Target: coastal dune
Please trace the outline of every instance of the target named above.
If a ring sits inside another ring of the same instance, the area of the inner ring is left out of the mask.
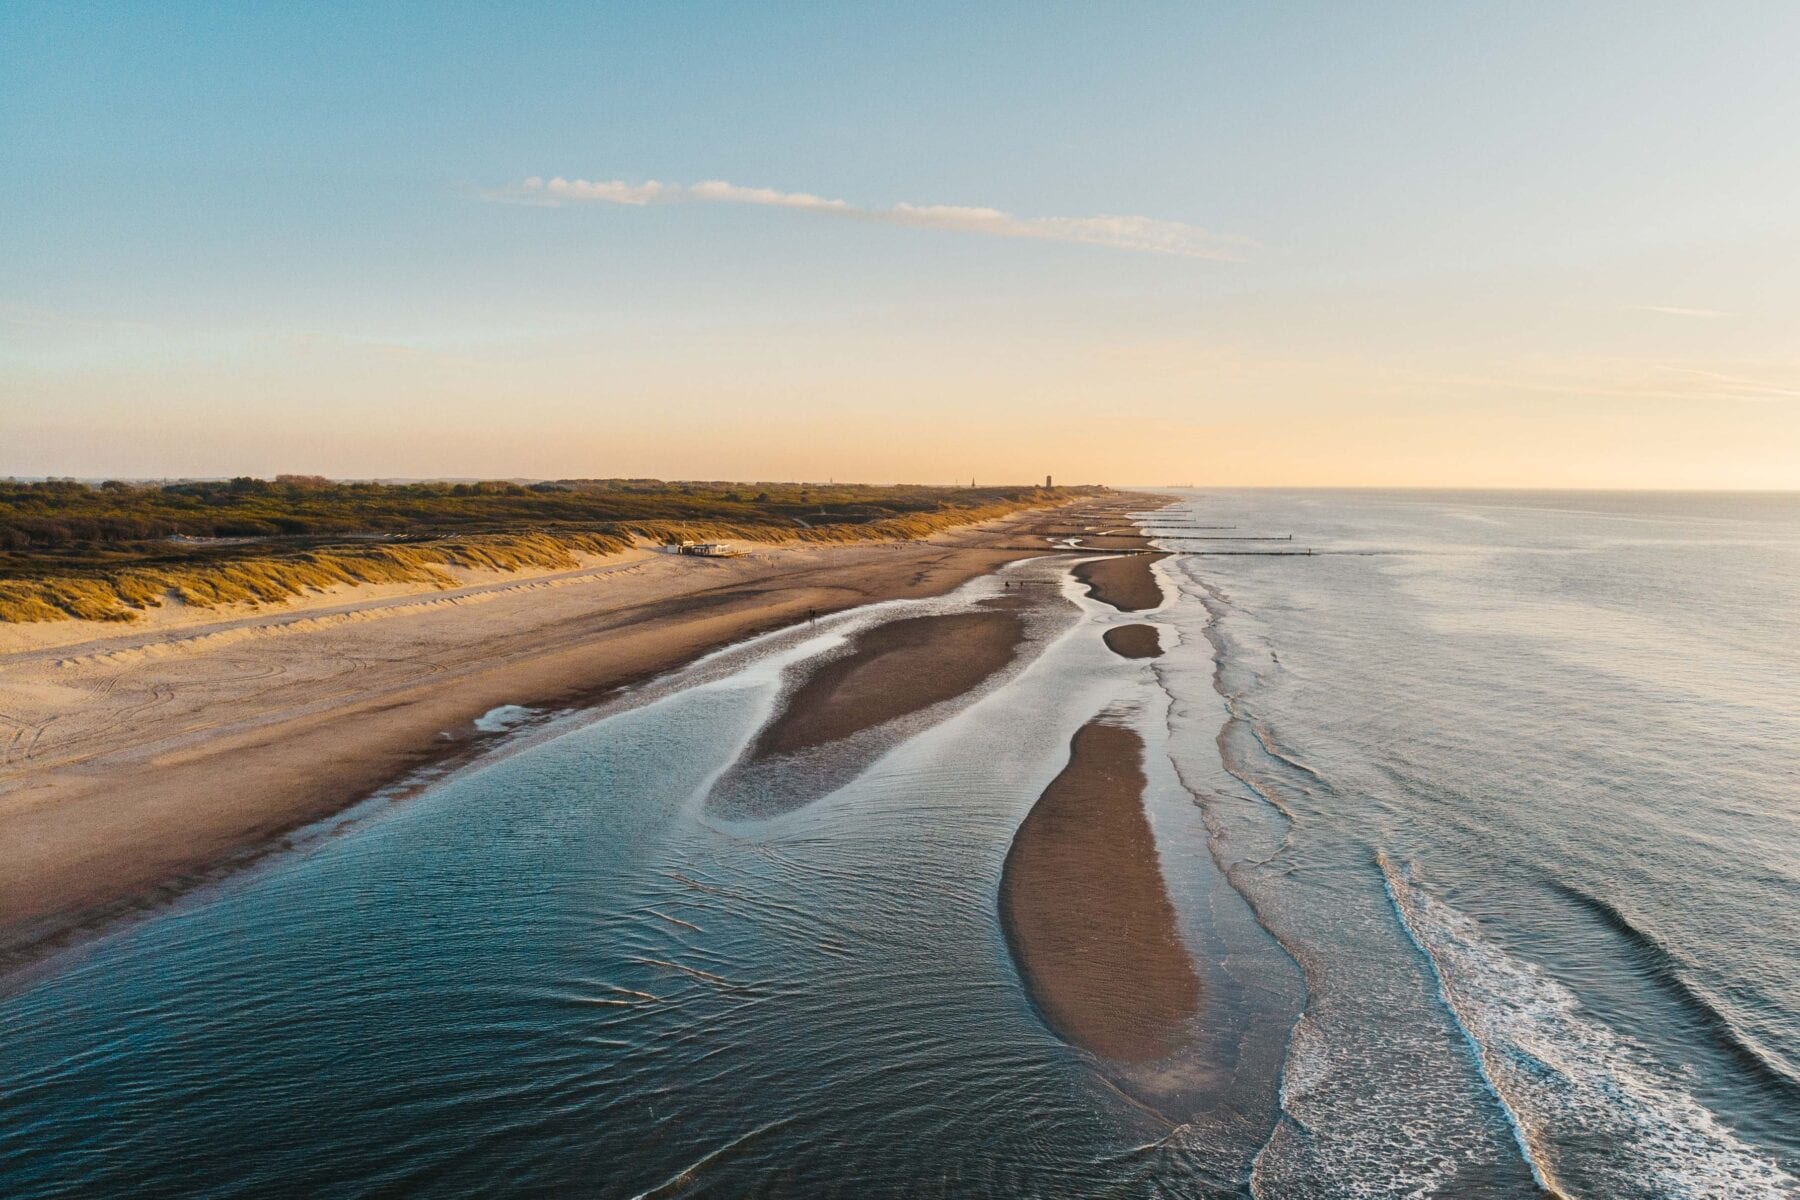
[[[1201,986],[1178,930],[1175,911],[1166,894],[1154,838],[1142,805],[1144,744],[1137,733],[1099,718],[1084,726],[1073,738],[1069,763],[1044,791],[1018,831],[1006,859],[1000,891],[1000,911],[1006,939],[1029,995],[1050,1028],[1064,1039],[1099,1056],[1124,1064],[1146,1064],[1171,1056],[1188,1042],[1188,1026],[1202,1005]]]

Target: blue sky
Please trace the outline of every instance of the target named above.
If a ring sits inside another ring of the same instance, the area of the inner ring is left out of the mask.
[[[1800,8],[1787,4],[1108,6],[35,5],[0,6],[0,473],[140,476],[297,470],[346,475],[619,475],[770,477],[1205,479],[1230,482],[1800,487],[1800,148]],[[672,191],[681,201],[626,205],[523,186],[556,178],[602,185],[771,189],[774,204]],[[1090,237],[1100,216],[1138,218],[1224,261]],[[1009,223],[957,214],[893,221],[895,205],[998,209]],[[794,202],[797,194],[844,202],[873,220]]]

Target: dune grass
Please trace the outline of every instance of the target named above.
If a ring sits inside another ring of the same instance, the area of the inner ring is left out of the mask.
[[[0,558],[0,622],[69,620],[125,621],[171,601],[202,608],[233,604],[275,604],[342,585],[410,583],[446,588],[459,583],[449,567],[503,572],[572,569],[589,557],[621,552],[634,544],[672,544],[685,539],[833,543],[916,538],[1068,498],[1066,489],[807,488],[802,485],[649,485],[652,481],[568,483],[543,492],[514,485],[330,485],[295,489],[294,515],[283,513],[281,489],[246,489],[237,481],[245,506],[211,501],[206,534],[166,533],[168,513],[186,510],[192,494],[108,486],[107,492],[78,485],[24,485],[28,503],[9,505],[9,493],[0,487]],[[638,518],[587,523],[571,521],[603,507],[632,511]],[[461,532],[472,524],[503,525],[532,516],[546,517],[555,524]],[[395,539],[374,544],[337,541],[311,531],[322,524],[349,536]],[[255,535],[248,530],[282,523],[310,530],[296,535]],[[366,532],[355,524],[359,501],[374,515]]]

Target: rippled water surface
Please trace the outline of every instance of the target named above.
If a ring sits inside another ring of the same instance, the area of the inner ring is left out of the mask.
[[[403,803],[370,802],[346,828],[0,990],[0,1195],[549,1195],[1444,1196],[1745,1197],[1794,1195],[1800,1135],[1800,502],[1780,498],[1192,492],[1153,520],[1180,550],[1245,546],[1173,540],[1200,523],[1293,537],[1310,555],[1182,555],[1159,566],[1170,601],[1149,617],[1112,613],[1067,582],[1065,561],[1022,564],[1007,575],[1040,599],[1025,660],[968,702],[908,723],[849,784],[768,820],[723,821],[705,801],[801,666],[862,622],[968,607],[1001,586],[989,579],[941,601],[886,606],[752,644],[701,664],[607,712],[541,728],[509,711],[492,723],[526,730],[510,754]],[[1159,867],[1204,996],[1183,1051],[1150,1070],[1106,1064],[1058,1040],[1032,1010],[997,920],[1000,871],[1015,830],[1066,759],[1073,732],[1101,713],[1140,732]],[[1163,627],[1164,658],[1124,661],[1100,643],[1107,626],[1145,618]]]

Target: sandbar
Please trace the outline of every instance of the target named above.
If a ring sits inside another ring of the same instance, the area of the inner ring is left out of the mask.
[[[1121,611],[1131,612],[1155,609],[1163,603],[1164,597],[1160,584],[1151,568],[1153,563],[1169,556],[1165,554],[1136,554],[1134,555],[1092,560],[1077,564],[1074,569],[1075,577],[1086,586],[1090,596]]]
[[[1062,1038],[1106,1059],[1133,1065],[1164,1059],[1187,1044],[1189,1023],[1201,1006],[1201,986],[1179,932],[1174,909],[1167,896],[1153,834],[1143,808],[1143,742],[1135,732],[1097,718],[1074,735],[1069,763],[1044,791],[1019,829],[1006,859],[1000,891],[1001,925],[1029,995],[1048,1026]]]
[[[1162,655],[1158,629],[1152,625],[1138,623],[1118,626],[1108,629],[1103,635],[1104,643],[1114,652],[1125,658],[1153,658]]]
[[[752,753],[757,760],[808,749],[840,740],[962,695],[1009,664],[1026,632],[1022,618],[1014,611],[989,608],[966,612],[904,618],[865,629],[853,636],[848,652],[825,662],[787,696],[782,708],[758,735]]]

